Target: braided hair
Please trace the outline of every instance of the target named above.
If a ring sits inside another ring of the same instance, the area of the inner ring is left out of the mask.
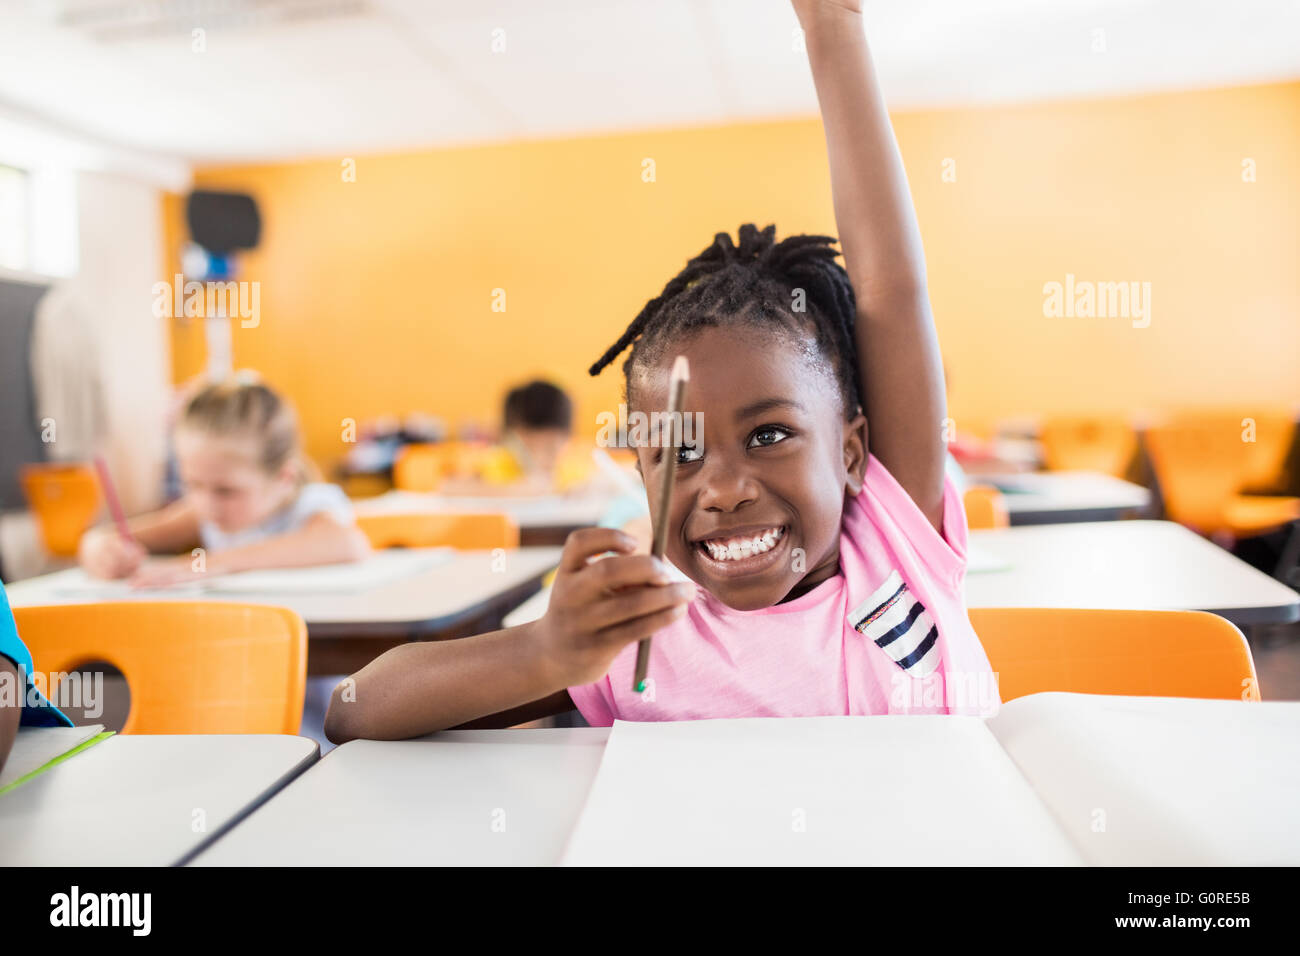
[[[726,324],[765,328],[795,338],[811,331],[818,355],[831,365],[847,418],[860,404],[854,336],[855,298],[848,275],[836,260],[835,237],[797,234],[776,243],[773,224],[760,231],[753,223],[740,226],[737,246],[727,232],[717,233],[712,244],[689,262],[642,311],[588,372],[595,377],[631,344],[631,352],[623,366],[625,399],[631,404],[630,391],[634,370],[644,364],[656,364],[662,360],[670,344],[695,330]],[[802,290],[805,311],[794,311],[796,290]]]

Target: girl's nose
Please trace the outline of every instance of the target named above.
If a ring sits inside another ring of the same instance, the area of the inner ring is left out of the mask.
[[[704,464],[697,504],[702,508],[727,512],[733,511],[756,500],[759,492],[758,485],[748,468],[733,462],[717,460]]]

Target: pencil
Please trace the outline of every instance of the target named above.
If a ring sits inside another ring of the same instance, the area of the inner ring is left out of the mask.
[[[684,390],[689,378],[689,366],[685,356],[676,356],[670,377],[667,421],[669,425],[670,438],[668,446],[666,467],[658,490],[658,506],[655,511],[651,554],[661,560],[666,549],[669,526],[669,513],[671,496],[677,465],[677,451],[682,443],[682,425],[681,410],[684,398]],[[651,640],[648,636],[638,642],[633,690],[638,693],[644,690],[648,668]]]
[[[127,526],[126,517],[119,500],[106,463],[102,455],[96,455],[94,461],[97,474],[111,515],[121,538],[132,542],[133,538]]]

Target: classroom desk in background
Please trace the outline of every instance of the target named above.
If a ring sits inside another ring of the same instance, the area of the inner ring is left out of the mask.
[[[516,521],[520,530],[520,543],[524,546],[562,546],[570,532],[598,524],[613,499],[608,495],[486,496],[458,496],[402,491],[393,491],[371,498],[353,500],[354,511],[359,515],[375,515],[416,512],[451,513],[507,513]]]
[[[970,556],[980,553],[980,566],[971,560],[965,580],[967,607],[1037,607],[1202,610],[1219,614],[1239,626],[1300,621],[1300,594],[1178,524],[1165,521],[1137,520],[1051,525],[970,532]],[[504,626],[511,627],[540,618],[546,612],[550,591],[544,588],[504,617]]]
[[[490,551],[460,551],[442,563],[369,589],[344,593],[264,592],[246,594],[218,592],[178,595],[176,600],[224,600],[289,607],[300,614],[307,625],[309,638],[308,673],[329,675],[354,672],[390,648],[406,642],[466,636],[500,627],[503,615],[538,589],[542,578],[557,566],[562,549],[555,547],[509,549],[499,556]],[[91,602],[100,598],[75,596],[59,590],[62,572],[6,585],[12,607]],[[409,552],[412,562],[421,561],[419,550]],[[147,600],[160,600],[159,591],[150,591]]]
[[[0,797],[0,866],[165,866],[181,863],[295,778],[320,757],[315,742],[296,736],[260,735],[116,735],[68,759]]]
[[[1200,610],[1216,613],[1240,627],[1266,623],[1285,623],[1300,620],[1300,594],[1182,526],[1170,521],[1136,520],[1038,526],[970,532],[970,544],[1003,560],[1006,570],[966,574],[967,607],[1044,607]]]
[[[1011,526],[1113,520],[1149,514],[1152,497],[1148,489],[1106,474],[1086,471],[1061,471],[987,475],[972,478],[972,483],[995,486],[1001,490]]]
[[[550,728],[540,729],[450,731],[411,741],[349,741],[329,753],[305,776],[192,861],[197,866],[316,865],[550,865],[557,862],[576,823],[600,763],[611,728]]]

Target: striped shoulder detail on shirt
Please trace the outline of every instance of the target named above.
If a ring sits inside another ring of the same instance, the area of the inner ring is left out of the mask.
[[[940,656],[937,626],[924,606],[910,590],[895,569],[880,587],[848,614],[850,625],[880,647],[901,669],[916,678],[926,677],[938,667]]]

